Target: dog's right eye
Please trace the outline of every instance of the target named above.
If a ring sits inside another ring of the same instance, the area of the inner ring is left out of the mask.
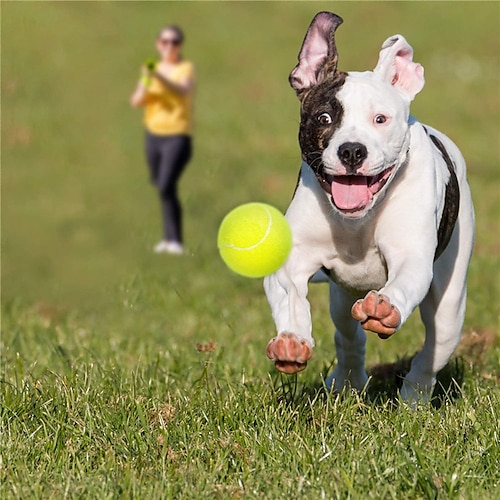
[[[332,123],[332,119],[330,115],[328,113],[324,112],[325,113],[321,113],[317,118],[318,122],[322,125],[328,125]]]
[[[376,124],[382,124],[386,123],[387,119],[387,118],[385,115],[379,114],[377,115],[376,115],[374,120]]]

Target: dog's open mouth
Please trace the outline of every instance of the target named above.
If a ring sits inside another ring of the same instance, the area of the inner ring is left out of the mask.
[[[335,206],[344,213],[354,213],[362,211],[369,206],[372,201],[374,196],[381,190],[386,183],[394,169],[394,165],[379,174],[372,176],[350,175],[337,176],[325,175],[322,184],[331,195],[332,200]]]

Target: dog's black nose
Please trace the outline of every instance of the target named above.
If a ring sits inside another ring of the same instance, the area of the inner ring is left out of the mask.
[[[339,158],[341,162],[350,172],[354,172],[362,163],[366,158],[368,154],[367,148],[363,144],[356,142],[348,142],[341,145],[338,149],[337,153]]]

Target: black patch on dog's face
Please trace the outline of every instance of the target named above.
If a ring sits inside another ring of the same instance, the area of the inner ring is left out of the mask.
[[[318,177],[322,177],[323,166],[322,161],[322,153],[328,146],[330,140],[334,133],[341,125],[344,113],[344,108],[336,96],[346,80],[347,73],[339,72],[335,76],[311,88],[301,96],[301,120],[299,132],[299,141],[303,159],[314,171]],[[320,118],[326,112],[331,118],[331,123],[322,123]]]

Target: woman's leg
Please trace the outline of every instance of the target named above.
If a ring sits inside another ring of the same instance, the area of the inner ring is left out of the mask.
[[[151,182],[156,186],[157,186],[161,157],[161,137],[153,135],[146,131],[145,134],[145,155],[147,163],[149,168],[150,178]]]
[[[159,168],[156,183],[159,190],[161,201],[165,240],[172,242],[182,243],[182,208],[178,198],[177,187],[178,181],[191,156],[191,139],[187,136],[172,136],[162,138]]]

